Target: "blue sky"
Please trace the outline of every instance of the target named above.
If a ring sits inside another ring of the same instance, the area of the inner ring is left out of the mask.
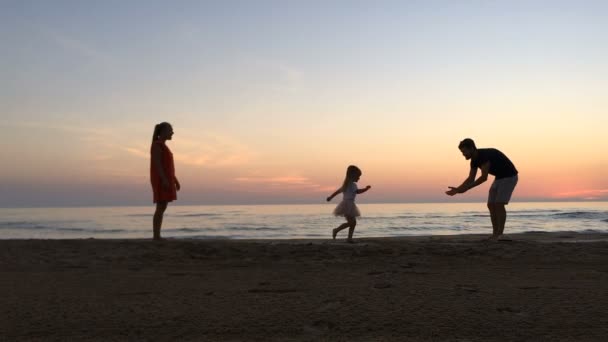
[[[529,176],[521,180],[522,197],[532,199],[553,199],[567,193],[603,198],[608,160],[594,152],[608,147],[605,136],[608,80],[608,2],[600,1],[154,1],[4,1],[0,3],[0,76],[0,107],[3,129],[2,146],[9,146],[0,157],[11,162],[0,173],[0,189],[19,194],[21,200],[5,199],[0,206],[54,203],[149,203],[147,146],[153,124],[166,120],[174,123],[176,134],[173,146],[180,172],[188,184],[182,197],[188,203],[292,202],[315,201],[320,193],[340,183],[346,164],[358,163],[379,190],[369,196],[374,201],[444,200],[441,189],[460,181],[468,170],[453,146],[466,135],[505,150]],[[583,170],[583,177],[569,177],[573,170]],[[482,190],[468,199],[483,198]]]

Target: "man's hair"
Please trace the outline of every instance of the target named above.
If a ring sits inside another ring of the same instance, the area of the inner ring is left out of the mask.
[[[475,150],[476,148],[475,142],[471,139],[470,138],[466,138],[460,142],[458,148],[460,149],[464,148],[471,149]]]

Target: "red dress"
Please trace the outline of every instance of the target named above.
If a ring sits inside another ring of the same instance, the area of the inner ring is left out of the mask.
[[[152,143],[151,150],[150,178],[153,191],[153,199],[154,203],[161,202],[169,202],[177,199],[175,180],[175,171],[174,167],[173,154],[165,144],[164,141],[158,140]],[[163,187],[161,179],[153,160],[152,150],[156,143],[161,149],[161,164],[165,175],[170,184],[169,187]]]

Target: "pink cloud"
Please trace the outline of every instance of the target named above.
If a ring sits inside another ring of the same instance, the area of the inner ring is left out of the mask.
[[[576,198],[594,200],[603,198],[608,197],[608,189],[586,189],[584,190],[579,190],[563,192],[555,194],[554,197],[561,198]]]
[[[315,183],[309,178],[301,176],[277,176],[275,177],[238,177],[234,179],[237,182],[269,186],[274,187],[282,187],[288,189],[296,189],[307,190],[317,192],[325,192],[334,190],[333,188]]]

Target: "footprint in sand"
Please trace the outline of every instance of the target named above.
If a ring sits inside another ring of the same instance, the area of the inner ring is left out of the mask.
[[[309,334],[316,335],[321,335],[326,332],[334,328],[335,324],[334,323],[330,321],[321,320],[317,320],[308,325],[303,327],[304,332]]]
[[[251,293],[271,293],[280,294],[298,292],[298,290],[296,289],[249,289],[248,292]]]
[[[387,282],[379,282],[373,285],[375,286],[372,286],[376,289],[384,289],[391,288],[392,286],[392,284]]]
[[[458,289],[473,293],[478,292],[479,292],[479,289],[474,285],[459,284],[455,286],[456,288],[457,289]]]
[[[322,302],[322,305],[315,311],[320,312],[333,311],[338,309],[343,305],[344,299],[340,299],[332,300],[334,299],[330,299]]]

